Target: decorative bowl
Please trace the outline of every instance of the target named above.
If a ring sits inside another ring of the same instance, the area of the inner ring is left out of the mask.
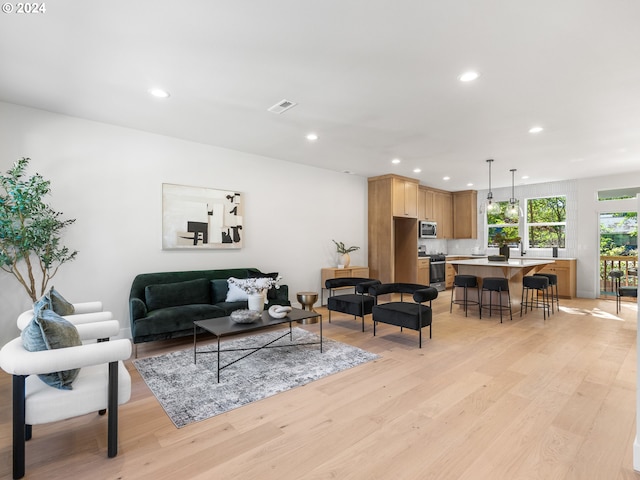
[[[231,313],[230,318],[236,323],[242,324],[253,323],[261,317],[261,312],[245,309],[240,310],[236,310]]]

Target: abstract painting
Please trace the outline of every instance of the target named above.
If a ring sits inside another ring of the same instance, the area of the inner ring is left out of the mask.
[[[235,249],[242,248],[243,228],[242,196],[239,192],[197,187],[168,184],[163,184],[163,249]]]

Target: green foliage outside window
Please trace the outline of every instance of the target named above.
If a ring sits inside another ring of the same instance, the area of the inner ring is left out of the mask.
[[[553,247],[566,248],[566,196],[557,196],[555,197],[549,197],[529,199],[527,202],[527,208],[526,221],[528,229],[528,248],[548,248]]]
[[[526,248],[550,248],[556,246],[560,248],[566,248],[566,196],[557,196],[553,197],[535,198],[527,200],[527,211],[523,228],[527,233],[527,243]],[[488,236],[488,247],[497,247],[499,242],[495,238],[497,234],[509,238],[521,237],[519,218],[513,219],[506,218],[505,212],[509,205],[509,201],[497,202],[499,209],[494,213],[487,212]],[[514,241],[508,243],[513,247],[517,246],[519,242]]]

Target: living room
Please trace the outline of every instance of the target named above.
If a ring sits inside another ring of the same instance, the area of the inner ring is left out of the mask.
[[[77,221],[65,232],[64,244],[79,251],[77,259],[60,269],[52,283],[72,301],[101,300],[120,322],[120,337],[129,337],[128,295],[133,278],[139,273],[220,268],[255,267],[265,272],[279,272],[290,289],[292,305],[297,306],[295,291],[321,291],[320,268],[336,265],[337,259],[333,238],[361,248],[352,254],[352,265],[367,265],[367,176],[354,167],[335,165],[331,150],[321,142],[309,143],[303,138],[269,139],[273,144],[293,143],[298,158],[293,160],[211,144],[172,134],[170,129],[143,128],[136,122],[118,124],[106,117],[61,112],[52,107],[58,86],[43,87],[41,103],[33,105],[19,93],[6,90],[0,96],[0,170],[5,171],[20,157],[31,157],[31,170],[52,181],[51,205]],[[603,156],[594,161],[602,167],[597,175],[583,176],[578,162],[572,164],[576,177],[517,186],[520,199],[541,190],[568,195],[571,241],[562,256],[578,258],[577,290],[579,298],[569,304],[577,317],[580,308],[611,313],[612,302],[598,300],[598,213],[605,209],[597,199],[597,191],[640,186],[640,170],[635,166],[616,171],[618,157],[637,158],[637,144],[630,144],[628,134],[619,134],[620,144],[606,144],[615,161]],[[162,184],[207,187],[241,192],[244,198],[243,248],[201,251],[167,250],[162,249]],[[319,398],[323,398],[321,409],[331,423],[331,409],[323,394],[354,414],[358,409],[343,396],[329,396],[342,389],[353,394],[347,382],[358,382],[353,374],[313,390],[303,391],[281,404],[273,398],[232,421],[200,426],[190,441],[205,442],[215,436],[234,440],[226,445],[207,444],[221,455],[235,456],[237,464],[247,460],[236,453],[240,448],[260,458],[261,440],[274,446],[288,421],[295,425],[295,434],[287,438],[288,448],[294,450],[296,439],[307,441],[305,429],[317,426],[310,422]],[[136,466],[126,465],[129,478],[159,477],[164,469],[167,479],[180,473],[181,460],[195,465],[198,461],[180,441],[189,433],[172,432],[163,424],[156,439],[150,442],[151,430],[138,430],[148,450],[155,440],[162,449],[165,459],[154,458],[153,471],[135,474]],[[411,339],[379,342],[337,321],[332,335],[348,343],[361,334],[367,338],[355,340],[361,348],[384,349],[390,363],[411,362],[429,350],[428,341],[419,353]],[[17,336],[16,316],[32,306],[20,285],[8,275],[0,275],[0,297],[5,311],[0,320],[0,346]],[[166,421],[160,408],[152,406],[143,382],[135,384],[133,400],[123,418],[154,426]],[[107,460],[100,448],[80,459],[98,470],[111,461],[109,476],[115,476],[116,466],[135,448],[137,432],[127,432],[123,458]],[[484,160],[494,152],[478,151],[475,160],[481,171],[475,178],[479,204],[489,192]],[[400,394],[415,387],[423,373],[416,372],[406,385],[387,379],[396,389],[387,407],[411,401]],[[404,461],[405,455],[421,454],[419,448],[408,443],[385,459],[391,464]],[[507,200],[512,194],[508,177],[492,188],[495,199]],[[608,323],[604,328],[608,343],[601,353],[605,358],[616,351],[616,334]],[[75,105],[74,90],[86,88],[71,77],[62,95],[70,105]],[[627,360],[621,361],[620,374],[627,382],[635,366],[632,346]],[[166,104],[149,98],[147,116],[163,118]],[[290,410],[290,417],[278,417],[282,431],[266,420],[272,410]],[[388,427],[389,437],[396,439],[414,427],[404,423]],[[446,356],[464,355],[463,343],[446,353],[437,349],[439,366],[445,364]],[[638,211],[636,199],[616,201],[613,207],[623,211]],[[351,425],[356,432],[361,427],[363,443],[372,425],[360,418]],[[442,163],[435,154],[425,156],[423,171]],[[496,156],[495,165],[508,172],[512,158]],[[326,166],[305,163],[307,156],[326,156]],[[103,431],[94,434],[84,431],[85,438],[92,444],[102,442]],[[367,461],[364,455],[348,459],[336,452],[336,463]],[[535,368],[533,358],[541,353],[530,354],[531,364],[519,364],[518,375]],[[17,68],[22,61],[1,50],[0,57]],[[349,431],[349,422],[344,415],[335,438]],[[390,145],[385,142],[373,146],[391,159]],[[141,471],[152,454],[148,452],[135,458]],[[451,249],[470,250],[471,244],[451,241]],[[207,472],[185,469],[185,477],[207,476]],[[415,437],[415,442],[439,442],[436,436]],[[516,374],[509,371],[500,377],[506,387]],[[107,98],[135,117],[111,92]],[[486,380],[484,372],[470,376],[479,386]],[[632,476],[628,451],[620,461]],[[5,47],[20,41],[19,36],[8,39],[0,34]],[[463,324],[474,332],[470,338],[483,342],[473,324]],[[168,455],[171,444],[179,445],[180,456]],[[502,341],[497,348],[507,349],[509,338],[496,334]],[[434,417],[444,408],[434,402],[430,412]],[[61,56],[50,61],[73,64],[73,59]],[[2,459],[10,463],[10,446],[2,450]],[[628,331],[634,315],[627,311],[624,317]],[[607,376],[595,365],[590,377]],[[385,411],[367,410],[376,421]],[[207,125],[188,127],[206,135]],[[173,90],[169,101],[179,101],[180,93]],[[383,374],[392,377],[402,369],[389,369]],[[448,304],[441,304],[438,312],[448,315]],[[44,458],[37,467],[40,475],[46,470]],[[391,162],[382,173],[396,173]],[[523,404],[518,396],[510,413]],[[340,124],[335,122],[333,132],[340,137]],[[574,330],[561,330],[577,337],[584,338]],[[253,478],[270,478],[253,470]],[[356,128],[348,132],[358,143]],[[1,397],[9,404],[9,389]],[[578,340],[567,348],[584,346]],[[447,433],[441,424],[436,434]],[[148,85],[139,85],[144,96]],[[4,14],[0,22],[7,22],[10,16]],[[547,167],[535,167],[549,175]],[[346,153],[355,156],[358,147]],[[599,390],[593,397],[605,398]]]

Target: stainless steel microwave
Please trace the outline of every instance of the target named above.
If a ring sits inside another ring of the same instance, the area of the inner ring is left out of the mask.
[[[432,221],[419,221],[419,238],[437,238],[437,223]]]

